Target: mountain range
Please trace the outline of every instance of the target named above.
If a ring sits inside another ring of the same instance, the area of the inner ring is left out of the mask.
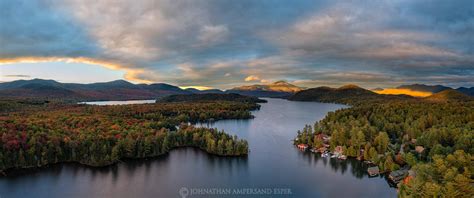
[[[331,102],[345,100],[349,100],[349,98],[381,99],[402,98],[410,98],[406,95],[385,95],[374,93],[378,91],[364,89],[355,85],[346,85],[338,88],[322,87],[307,89],[293,85],[285,81],[278,81],[273,83],[242,86],[223,91],[218,89],[200,90],[192,88],[185,89],[165,83],[143,84],[134,84],[124,80],[119,80],[107,82],[85,84],[71,83],[61,83],[53,80],[34,79],[30,80],[20,80],[0,83],[0,98],[30,98],[53,99],[64,99],[90,101],[93,100],[122,100],[145,99],[155,99],[170,95],[185,94],[211,94],[234,93],[249,96],[287,98],[291,100]],[[412,85],[403,85],[396,88],[397,89],[411,90],[423,92],[428,92],[432,95],[448,90],[452,90],[456,92],[448,92],[443,96],[432,96],[433,101],[442,98],[463,98],[461,97],[445,97],[445,95],[451,96],[458,92],[472,96],[474,95],[474,87],[468,88],[463,87],[456,89],[440,85],[432,86],[433,85],[414,84]]]
[[[61,83],[53,80],[34,79],[30,80],[20,80],[9,82],[0,83],[0,97],[5,98],[30,98],[53,99],[57,98],[75,100],[122,100],[145,99],[154,99],[166,96],[180,94],[208,94],[235,93],[248,96],[267,97],[287,97],[303,89],[284,81],[280,81],[266,85],[255,85],[238,87],[224,91],[217,89],[200,90],[192,88],[182,89],[179,87],[163,83],[147,84],[134,84],[124,80],[119,80],[107,82],[85,84],[71,83]]]
[[[441,85],[433,85],[417,84],[414,84],[410,85],[402,85],[397,87],[397,89],[407,89],[415,91],[428,92],[432,94],[438,93],[443,91],[446,90],[456,90],[467,95],[474,96],[474,87],[468,88],[464,87],[460,87],[456,89],[453,89],[453,88]]]
[[[426,97],[416,97],[402,94],[398,95],[388,94],[379,94],[369,90],[353,85],[346,85],[338,88],[322,87],[313,88],[300,91],[289,97],[288,100],[299,101],[311,101],[335,103],[351,104],[350,105],[365,103],[370,103],[393,100],[397,101],[418,100],[424,100],[434,102],[459,101],[469,101],[474,99],[474,98],[457,90],[451,89],[446,89]]]
[[[84,84],[70,83],[60,83],[53,80],[34,79],[32,80],[22,80],[0,83],[0,97],[5,98],[32,98],[53,99],[58,98],[76,100],[121,100],[144,99],[149,99],[156,98],[168,95],[179,94],[191,94],[192,92],[184,90],[178,87],[164,83],[148,84],[135,84],[122,80],[111,81],[109,82]]]
[[[226,92],[231,93],[235,93],[243,95],[261,97],[267,97],[286,98],[302,90],[303,90],[303,88],[296,86],[285,81],[276,81],[276,82],[269,84],[262,84],[248,85],[237,87],[231,89],[226,91]]]

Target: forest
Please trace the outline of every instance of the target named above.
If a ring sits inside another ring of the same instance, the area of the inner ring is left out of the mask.
[[[170,149],[187,146],[196,147],[204,150],[209,153],[224,156],[239,156],[248,154],[248,142],[216,129],[195,127],[190,123],[213,121],[223,119],[248,119],[252,118],[250,111],[260,107],[257,103],[222,101],[213,101],[194,103],[184,102],[129,105],[102,106],[71,104],[56,102],[20,101],[10,100],[0,102],[0,165],[0,172],[10,169],[39,167],[54,163],[65,162],[76,162],[92,166],[101,166],[113,164],[124,158],[139,158],[152,157],[167,153]]]
[[[473,181],[474,167],[474,101],[460,101],[432,102],[424,100],[389,100],[385,101],[369,101],[352,103],[352,107],[331,112],[322,120],[310,125],[305,126],[303,130],[299,131],[294,143],[298,144],[303,143],[315,148],[322,144],[320,139],[316,138],[318,134],[328,134],[331,138],[329,142],[331,150],[338,146],[343,146],[344,154],[351,157],[359,157],[371,161],[377,165],[381,171],[393,171],[402,168],[409,168],[415,172],[416,176],[400,183],[399,194],[403,197],[472,197],[474,193]]]

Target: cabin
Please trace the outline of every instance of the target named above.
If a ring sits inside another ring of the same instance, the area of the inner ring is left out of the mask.
[[[323,153],[327,151],[328,150],[327,147],[321,147],[317,150],[321,153]]]
[[[298,149],[302,150],[306,150],[308,147],[308,145],[306,144],[299,144],[297,145]]]
[[[369,167],[367,170],[367,171],[370,177],[371,176],[375,176],[379,174],[379,167],[377,166],[372,166],[374,167]]]
[[[405,178],[408,174],[408,170],[396,170],[398,171],[394,171],[389,174],[389,178],[392,182],[397,183],[398,183]]]
[[[330,139],[331,138],[327,135],[322,133],[318,134],[316,136],[317,139],[322,141],[324,143],[328,143]]]
[[[416,146],[415,149],[416,152],[420,154],[426,149],[422,146]]]
[[[336,146],[335,151],[334,149],[334,154],[343,154],[343,147],[341,146]]]

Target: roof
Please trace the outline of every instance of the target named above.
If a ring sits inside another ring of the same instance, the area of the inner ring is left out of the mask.
[[[379,169],[378,166],[372,166],[374,167],[369,167],[367,171],[370,173],[379,173]]]
[[[422,146],[416,146],[415,148],[416,152],[421,153],[424,151],[424,147]]]
[[[406,170],[396,170],[398,171],[394,171],[390,173],[390,176],[395,177],[400,177],[405,175],[409,172]]]

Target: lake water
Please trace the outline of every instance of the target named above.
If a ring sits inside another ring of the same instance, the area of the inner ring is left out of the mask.
[[[368,178],[364,164],[356,160],[350,159],[343,161],[335,159],[321,158],[317,155],[297,150],[292,144],[296,131],[304,126],[322,118],[329,112],[345,107],[342,105],[307,102],[295,102],[278,99],[267,99],[260,110],[253,113],[256,117],[251,120],[229,120],[219,121],[211,125],[248,140],[251,151],[248,157],[233,158],[213,156],[194,148],[184,148],[173,150],[168,154],[154,159],[129,161],[105,168],[92,168],[74,164],[56,165],[26,174],[0,178],[0,198],[21,197],[181,197],[179,191],[188,198],[197,197],[336,197],[396,197],[396,190],[390,187],[383,177]]]
[[[155,100],[129,100],[127,101],[99,101],[83,102],[79,102],[79,104],[100,105],[119,105],[136,104],[141,104],[154,103],[157,101]]]

